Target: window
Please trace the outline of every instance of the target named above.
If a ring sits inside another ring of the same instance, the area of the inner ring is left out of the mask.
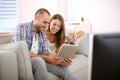
[[[68,0],[68,22],[71,23],[80,23],[81,21],[81,17],[84,17],[85,19],[88,18],[89,4],[89,0]]]
[[[0,0],[0,32],[9,32],[13,31],[13,27],[14,28],[17,23],[18,25],[18,0]]]

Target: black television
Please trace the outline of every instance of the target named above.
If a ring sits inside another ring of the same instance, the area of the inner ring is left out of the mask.
[[[120,80],[120,33],[113,33],[109,34],[99,34],[93,35],[92,40],[93,40],[91,48],[91,55],[90,70],[91,68],[90,72],[90,75],[89,80]]]

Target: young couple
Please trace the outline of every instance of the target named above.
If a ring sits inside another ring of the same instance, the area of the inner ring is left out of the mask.
[[[51,17],[53,18],[50,18],[50,14],[49,11],[43,8],[36,10],[36,12],[33,21],[26,23],[19,24],[16,28],[16,34],[14,38],[14,41],[22,41],[20,40],[26,41],[26,42],[28,46],[29,52],[30,50],[30,55],[31,59],[32,67],[34,78],[36,80],[50,80],[48,73],[49,72],[59,77],[63,80],[76,80],[76,79],[71,72],[68,67],[72,64],[72,60],[70,58],[66,59],[63,59],[56,54],[56,53],[59,49],[61,45],[65,42],[65,26],[63,17],[59,14],[56,14]]]

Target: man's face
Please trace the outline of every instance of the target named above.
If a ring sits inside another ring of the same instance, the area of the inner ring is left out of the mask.
[[[41,32],[45,32],[49,26],[50,21],[50,17],[47,13],[43,13],[43,15],[42,16],[37,18],[36,21],[35,27],[38,34],[41,30]]]

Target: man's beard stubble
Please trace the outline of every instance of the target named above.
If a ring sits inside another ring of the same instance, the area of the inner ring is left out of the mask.
[[[40,33],[41,32],[40,25],[35,25],[35,29],[36,33]]]

